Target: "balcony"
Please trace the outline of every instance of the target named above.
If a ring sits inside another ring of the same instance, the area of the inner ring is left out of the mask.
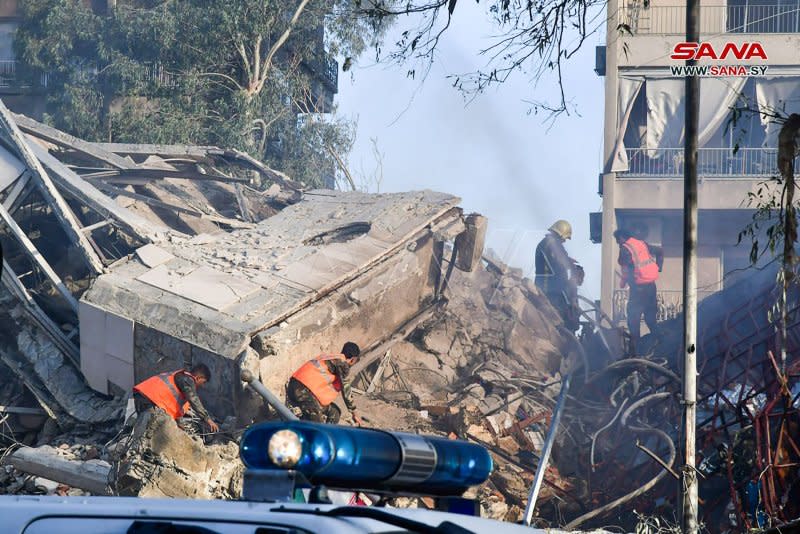
[[[38,85],[34,84],[34,86],[26,82],[21,81],[18,77],[17,73],[18,61],[14,59],[0,59],[0,91],[15,90],[30,89],[35,87],[40,88],[47,87],[48,81],[47,73],[41,74]]]
[[[800,33],[800,6],[795,2],[788,5],[737,5],[701,6],[700,29],[701,34],[735,33],[756,34]],[[646,9],[640,5],[631,5],[626,7],[623,16],[624,23],[629,27],[632,34],[677,35],[685,35],[685,6],[653,6]]]
[[[703,177],[714,177],[727,178],[736,177],[767,178],[777,175],[777,149],[749,148],[741,148],[734,153],[731,148],[703,148],[698,150],[698,174]],[[683,177],[684,169],[684,148],[665,148],[663,149],[626,149],[630,169],[618,173],[619,178],[632,177],[643,177],[676,178]],[[795,160],[795,168],[800,170],[800,158]]]
[[[678,290],[659,290],[657,293],[657,320],[660,322],[676,318],[682,313],[682,291]],[[624,323],[627,319],[628,289],[616,289],[613,294],[612,307],[612,318],[615,323]],[[701,301],[708,296],[714,293],[713,291],[698,291],[698,301]]]
[[[338,93],[338,62],[332,56],[325,54],[318,54],[313,57],[303,61],[304,66],[319,79],[328,91],[332,94]]]

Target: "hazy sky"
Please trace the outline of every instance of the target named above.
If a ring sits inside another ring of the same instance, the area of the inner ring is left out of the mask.
[[[566,244],[568,252],[586,268],[586,281],[580,292],[590,298],[599,298],[600,281],[599,274],[600,246],[589,242],[589,212],[601,210],[601,198],[596,194],[602,147],[603,79],[594,74],[595,45],[602,44],[602,35],[592,36],[584,45],[584,50],[570,60],[565,72],[568,93],[580,115],[560,116],[553,125],[544,122],[545,116],[529,114],[527,100],[558,102],[557,85],[554,78],[542,79],[537,85],[525,72],[514,75],[513,79],[467,102],[445,76],[472,71],[485,65],[486,59],[478,54],[492,30],[480,8],[469,2],[459,3],[450,29],[445,35],[430,73],[425,80],[407,78],[406,69],[376,64],[364,57],[348,73],[340,73],[338,99],[340,114],[358,119],[358,136],[348,163],[358,182],[362,169],[368,176],[375,167],[371,138],[375,138],[383,155],[383,178],[379,191],[390,192],[429,188],[461,196],[465,212],[478,212],[490,218],[487,243],[503,260],[532,274],[534,248],[552,222],[562,217],[573,224],[573,239]]]

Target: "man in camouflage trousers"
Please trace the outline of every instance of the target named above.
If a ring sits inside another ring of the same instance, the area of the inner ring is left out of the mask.
[[[292,405],[300,409],[302,413],[301,419],[332,424],[337,424],[342,414],[339,408],[333,401],[341,391],[344,402],[357,424],[362,424],[352,398],[351,386],[348,377],[350,367],[358,361],[360,349],[354,342],[346,342],[343,347],[340,354],[322,354],[308,361],[293,374],[287,386],[287,398]]]

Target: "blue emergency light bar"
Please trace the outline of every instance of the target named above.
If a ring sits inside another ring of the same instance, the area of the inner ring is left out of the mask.
[[[471,486],[483,483],[489,476],[493,467],[492,458],[483,447],[463,441],[445,439],[437,437],[298,421],[264,423],[252,426],[244,434],[241,440],[240,455],[243,462],[250,470],[295,470],[301,473],[313,484],[323,484],[330,487],[414,492],[435,495],[459,495]]]

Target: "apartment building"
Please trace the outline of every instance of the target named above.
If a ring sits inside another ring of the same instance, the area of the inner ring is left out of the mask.
[[[598,47],[596,71],[605,78],[604,161],[599,183],[603,211],[591,215],[592,241],[602,245],[601,308],[616,321],[624,321],[628,290],[619,288],[618,247],[611,234],[622,226],[663,247],[665,260],[659,286],[659,319],[675,317],[682,309],[682,250],[684,82],[671,68],[685,63],[671,58],[675,45],[685,40],[685,4],[679,0],[610,0],[606,47]],[[767,66],[763,76],[702,77],[700,87],[698,175],[699,238],[698,287],[700,299],[734,282],[741,270],[749,265],[749,242],[737,246],[738,234],[751,221],[753,210],[748,203],[748,193],[754,192],[764,180],[777,174],[777,134],[781,126],[765,115],[800,113],[800,0],[701,0],[701,38],[718,56],[729,42],[741,50],[745,43],[760,43],[767,58],[736,59],[731,53],[723,60],[699,59],[701,65]]]

